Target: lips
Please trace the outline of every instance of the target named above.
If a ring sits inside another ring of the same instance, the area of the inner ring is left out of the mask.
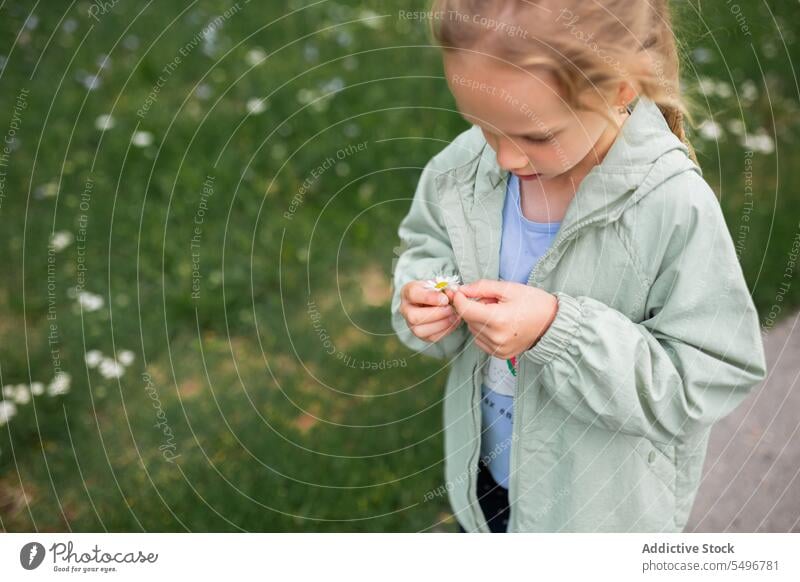
[[[520,180],[534,180],[540,178],[541,174],[536,173],[537,174],[522,175],[516,174]]]

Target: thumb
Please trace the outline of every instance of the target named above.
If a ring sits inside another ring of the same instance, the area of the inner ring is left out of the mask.
[[[458,315],[468,322],[477,323],[482,322],[488,319],[490,314],[487,311],[488,306],[483,304],[481,300],[473,300],[467,297],[462,291],[463,286],[454,293],[454,297],[452,303],[453,307]]]
[[[509,297],[511,283],[507,281],[503,281],[487,279],[481,279],[479,280],[462,286],[458,289],[467,297],[484,298],[495,298],[498,300],[503,300]]]

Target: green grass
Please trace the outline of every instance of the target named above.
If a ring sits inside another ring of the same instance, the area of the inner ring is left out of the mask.
[[[25,27],[32,4],[7,4],[0,10],[5,66],[0,87],[0,133],[10,126],[20,91],[25,90],[17,146],[9,155],[2,195],[0,239],[7,263],[0,287],[0,379],[5,386],[50,381],[54,375],[52,348],[73,380],[66,396],[37,396],[0,430],[0,530],[218,531],[456,531],[445,496],[424,500],[442,481],[441,395],[447,370],[434,361],[412,357],[392,334],[388,310],[395,234],[425,162],[465,127],[443,82],[438,52],[428,47],[423,28],[377,2],[319,3],[288,17],[271,3],[244,3],[226,19],[208,53],[200,41],[167,76],[150,108],[138,116],[166,67],[207,23],[234,4],[214,1],[188,7],[120,2],[96,22],[87,15],[91,3],[39,5]],[[720,141],[695,139],[707,179],[719,193],[734,235],[744,217],[744,149],[727,129],[731,119],[743,119],[750,131],[763,127],[777,136],[777,152],[753,156],[753,202],[740,258],[763,319],[780,296],[783,314],[800,302],[800,285],[780,290],[797,224],[798,177],[790,168],[798,157],[796,87],[789,65],[799,57],[795,43],[784,49],[765,6],[745,6],[753,37],[738,34],[725,5],[700,18],[686,18],[687,58],[704,46],[711,59],[685,71],[688,90],[702,76],[738,88],[749,79],[756,89],[742,105],[722,90],[705,105],[726,131]],[[106,378],[83,362],[86,350],[131,350],[137,356],[119,380]],[[324,170],[300,199],[293,200],[312,171],[340,149],[365,142],[367,146]],[[81,233],[87,233],[56,254],[48,286],[48,243],[52,232]],[[85,289],[104,298],[101,310],[80,312],[73,288],[85,276]],[[797,35],[792,3],[771,3],[783,32]],[[207,176],[214,177],[195,249],[191,242]],[[356,362],[404,362],[382,370],[363,370]],[[265,111],[248,117],[248,101],[268,98]],[[152,134],[151,146],[130,145],[136,130]],[[95,126],[100,115],[112,115],[114,126],[103,132]],[[193,271],[199,259],[200,297],[192,298]],[[100,86],[87,91],[85,76],[99,75]],[[259,48],[269,57],[253,67]],[[171,463],[158,447],[178,455]],[[319,94],[339,90],[314,104]]]

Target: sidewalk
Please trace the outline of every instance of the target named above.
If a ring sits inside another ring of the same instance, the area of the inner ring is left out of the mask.
[[[800,532],[800,388],[800,312],[779,322],[765,337],[768,377],[736,410],[713,428],[701,484],[685,532]]]

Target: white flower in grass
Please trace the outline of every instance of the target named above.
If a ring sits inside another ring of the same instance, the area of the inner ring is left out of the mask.
[[[95,126],[97,130],[104,131],[109,130],[113,128],[115,124],[115,120],[112,116],[107,114],[104,114],[97,117],[95,121]]]
[[[362,9],[359,15],[360,23],[374,30],[381,29],[383,25],[382,20],[383,17],[374,11],[370,9]]]
[[[264,112],[267,108],[266,101],[262,99],[258,98],[252,98],[247,101],[246,108],[248,112],[252,115],[257,115]]]
[[[774,152],[775,148],[773,138],[767,133],[765,129],[761,128],[755,132],[742,137],[740,143],[745,149],[764,154],[770,154]]]
[[[436,275],[433,279],[427,280],[424,285],[424,288],[429,289],[437,290],[443,293],[447,289],[456,291],[461,284],[460,277],[456,275]]]
[[[11,385],[7,385],[2,387],[2,393],[3,397],[7,399],[11,399],[14,397],[15,391],[15,386]]]
[[[0,404],[0,426],[4,425],[16,414],[17,410],[16,405],[12,402],[6,401],[2,401]]]
[[[21,405],[26,404],[30,402],[30,392],[28,386],[24,384],[21,384],[16,386],[14,398],[15,403]]]
[[[748,79],[744,81],[741,85],[740,92],[740,96],[743,101],[751,102],[757,99],[759,94],[758,87],[754,81]]]
[[[65,372],[59,372],[47,387],[47,393],[51,396],[56,396],[65,394],[69,391],[71,382],[71,376]]]
[[[97,75],[90,75],[82,75],[79,80],[88,91],[92,91],[97,89],[101,86],[102,82],[101,78]]]
[[[74,238],[71,232],[67,231],[57,231],[51,236],[50,243],[53,248],[55,252],[59,252],[67,247],[73,242]]]
[[[48,182],[37,187],[35,194],[37,198],[48,198],[53,197],[57,195],[59,191],[58,185],[54,182]]]
[[[81,291],[78,295],[78,301],[82,308],[88,311],[95,311],[101,309],[104,305],[104,301],[102,296],[86,291]]]
[[[126,49],[130,50],[134,50],[139,47],[140,42],[137,36],[133,35],[129,35],[123,39],[123,45]]]
[[[35,382],[30,385],[30,391],[33,396],[39,396],[43,394],[45,390],[45,385],[41,382]]]
[[[109,358],[104,358],[99,366],[99,372],[103,377],[108,379],[121,377],[124,373],[124,368],[121,364],[114,360]]]
[[[698,129],[701,137],[707,140],[715,141],[721,138],[723,134],[721,126],[713,120],[705,120]]]
[[[153,143],[153,136],[150,132],[144,131],[137,131],[132,134],[131,142],[134,146],[142,148],[149,146]]]
[[[201,82],[196,88],[194,92],[195,96],[199,99],[205,100],[209,98],[212,94],[212,90],[210,86]]]
[[[733,134],[737,136],[742,136],[744,133],[746,128],[745,124],[742,119],[736,118],[732,118],[727,124],[728,130]]]
[[[260,47],[257,47],[250,50],[246,54],[245,59],[248,64],[252,66],[256,66],[266,60],[267,56],[266,52]]]
[[[102,353],[98,350],[91,350],[85,353],[85,361],[88,367],[93,368],[97,367],[103,359]]]
[[[135,359],[135,354],[130,350],[122,350],[117,353],[117,361],[121,364],[126,367],[131,365]]]

